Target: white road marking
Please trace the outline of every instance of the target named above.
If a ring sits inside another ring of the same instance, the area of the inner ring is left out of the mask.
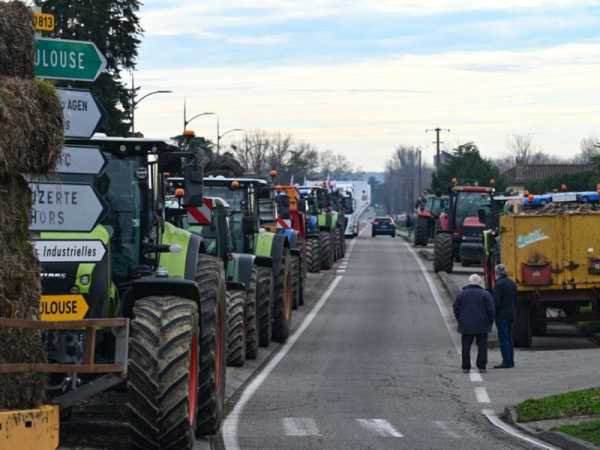
[[[336,272],[339,274],[341,274],[345,273],[345,270],[337,270]]]
[[[319,436],[320,434],[319,430],[314,419],[310,418],[283,418],[282,421],[286,436],[302,437],[311,436]]]
[[[475,387],[475,394],[478,402],[481,403],[491,403],[490,398],[485,387]]]
[[[404,436],[394,428],[387,420],[383,419],[355,419],[361,426],[367,430],[384,437],[392,437],[401,438]]]
[[[473,382],[483,382],[483,379],[480,373],[476,372],[470,372],[469,375],[470,381]]]
[[[523,433],[519,430],[501,420],[496,414],[493,410],[485,409],[481,412],[492,424],[506,433],[516,438],[520,439],[529,443],[533,445],[538,448],[546,450],[560,450],[560,449]]]
[[[234,408],[229,414],[224,422],[222,434],[225,448],[229,450],[241,450],[238,439],[239,422],[246,404],[250,401],[256,392],[283,358],[284,358],[300,337],[312,322],[323,307],[343,277],[339,275],[334,278],[328,288],[322,295],[311,311],[307,314],[304,320],[288,340],[274,356],[271,360],[253,380],[248,384]],[[353,240],[346,251],[349,258],[357,240]]]
[[[454,431],[450,429],[446,422],[442,421],[434,421],[433,423],[451,438],[460,439],[461,437],[459,434]]]

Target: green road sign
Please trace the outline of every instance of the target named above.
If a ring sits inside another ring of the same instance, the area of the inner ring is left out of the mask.
[[[52,79],[84,81],[95,81],[99,74],[106,68],[106,60],[96,47],[94,43],[86,41],[63,40],[44,38],[36,38],[35,63],[35,72],[37,77]]]

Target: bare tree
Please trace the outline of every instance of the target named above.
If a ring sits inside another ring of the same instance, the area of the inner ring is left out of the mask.
[[[507,147],[512,153],[514,160],[515,166],[522,166],[530,164],[531,162],[533,150],[532,149],[532,143],[533,137],[529,134],[523,135],[517,134],[513,134],[507,142]]]
[[[235,155],[247,172],[259,175],[263,174],[265,170],[267,156],[271,145],[269,137],[264,130],[255,130],[245,134],[243,141],[233,145],[232,148]]]
[[[583,164],[591,162],[593,157],[600,154],[599,141],[600,141],[597,137],[593,136],[589,136],[581,140],[580,145],[580,151],[574,158],[574,162]]]

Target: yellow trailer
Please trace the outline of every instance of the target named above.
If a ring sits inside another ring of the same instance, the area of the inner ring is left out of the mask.
[[[600,274],[600,211],[560,211],[544,214],[526,214],[508,215],[500,217],[500,253],[502,262],[506,265],[509,274],[516,282],[519,294],[515,327],[515,344],[524,347],[531,346],[532,334],[543,334],[548,321],[574,322],[581,320],[600,320],[599,310]],[[555,308],[559,313],[549,319],[547,312],[548,307]],[[592,313],[583,314],[579,311],[581,307],[591,305]]]

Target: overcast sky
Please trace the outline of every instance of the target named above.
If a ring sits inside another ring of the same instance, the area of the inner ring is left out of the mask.
[[[298,139],[345,154],[355,165],[367,170],[381,170],[397,144],[421,146],[430,162],[434,151],[433,136],[425,134],[425,129],[438,126],[452,129],[443,138],[450,147],[458,142],[475,141],[486,156],[505,156],[507,138],[514,133],[533,134],[534,144],[555,155],[570,156],[578,151],[581,138],[600,134],[600,0],[145,0],[141,12],[145,35],[141,46],[136,84],[142,85],[142,94],[155,89],[171,89],[176,93],[146,98],[136,112],[136,128],[148,135],[168,137],[181,132],[183,97],[187,97],[189,114],[207,111],[219,112],[222,128],[261,129],[290,132]],[[215,139],[216,119],[204,116],[189,126],[199,134]]]

